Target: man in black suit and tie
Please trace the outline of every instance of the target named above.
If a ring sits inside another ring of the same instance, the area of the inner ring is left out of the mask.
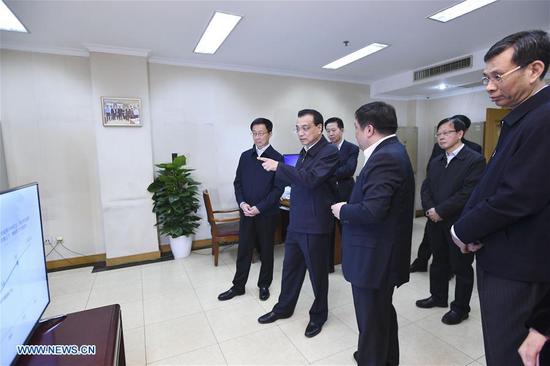
[[[359,145],[364,151],[366,161],[357,180],[348,203],[342,201],[332,206],[333,215],[341,220],[343,231],[343,272],[345,277],[352,285],[354,304],[359,331],[358,350],[353,355],[359,365],[363,366],[399,365],[398,329],[396,312],[392,304],[394,287],[408,282],[414,209],[414,195],[415,189],[414,176],[409,157],[404,146],[400,143],[395,134],[398,126],[395,110],[392,106],[382,102],[374,102],[362,106],[356,112],[355,133]]]
[[[333,117],[325,120],[325,129],[330,142],[339,148],[339,164],[335,173],[337,186],[337,202],[347,202],[350,196],[355,182],[353,176],[357,167],[357,161],[359,152],[359,148],[354,144],[347,141],[343,138],[344,128],[343,121],[337,117]],[[329,271],[330,273],[334,272],[334,264],[335,238],[332,236],[330,252]],[[335,220],[339,226],[339,220]]]
[[[284,188],[275,182],[275,174],[264,170],[257,158],[261,156],[279,161],[283,160],[282,155],[275,150],[269,143],[272,133],[273,125],[270,120],[263,118],[257,118],[251,123],[250,128],[254,143],[252,148],[243,152],[240,157],[234,182],[235,196],[241,210],[239,226],[239,241],[235,275],[233,281],[233,286],[227,291],[222,293],[217,297],[221,302],[245,293],[245,287],[249,274],[254,247],[258,247],[261,263],[259,278],[257,284],[259,288],[259,298],[264,301],[270,297],[269,289],[273,276],[273,255],[274,237],[279,207],[279,200]]]
[[[423,237],[417,252],[417,258],[411,263],[410,272],[426,272],[428,267],[428,262],[432,254],[427,232],[428,222],[425,227],[425,228]],[[471,125],[471,121],[466,115],[455,115],[449,118],[457,119],[464,123],[466,128],[464,132],[464,135],[461,140],[465,146],[483,155],[482,148],[479,144],[468,140],[464,137]],[[445,151],[440,147],[438,143],[435,143],[433,147],[431,155],[428,161],[428,163],[437,157],[443,155]]]
[[[416,302],[419,308],[447,307],[449,280],[449,273],[456,274],[455,298],[451,305],[451,309],[442,317],[442,322],[449,325],[458,324],[468,317],[470,310],[469,304],[473,288],[474,277],[472,265],[474,254],[462,255],[459,249],[453,244],[449,230],[452,224],[456,221],[474,188],[481,177],[485,165],[485,161],[482,155],[468,148],[461,140],[466,127],[464,123],[457,118],[449,118],[439,122],[436,137],[439,145],[445,153],[429,162],[427,175],[422,185],[421,192],[422,205],[425,213],[428,218],[427,227],[429,241],[434,256],[430,271],[430,297]]]
[[[486,362],[490,366],[521,365],[521,359],[517,351],[528,332],[524,325],[535,307],[550,289],[550,172],[548,163],[550,155],[550,88],[546,86],[543,80],[550,63],[550,38],[545,31],[529,31],[516,33],[506,37],[491,47],[484,57],[486,63],[482,80],[492,101],[499,106],[513,109],[502,121],[499,140],[482,178],[470,198],[460,218],[451,229],[453,240],[464,253],[477,251],[476,257],[478,288],[481,310]]]
[[[263,324],[290,317],[294,311],[307,269],[314,292],[315,299],[310,309],[310,319],[305,332],[305,337],[313,337],[319,333],[328,316],[328,275],[330,239],[333,223],[330,207],[335,201],[336,187],[334,173],[338,164],[338,149],[333,145],[329,144],[322,134],[323,130],[323,117],[318,111],[307,109],[299,112],[296,127],[296,132],[303,147],[296,168],[271,159],[260,157],[263,162],[263,167],[268,171],[275,171],[276,178],[291,186],[290,202],[291,206],[285,246],[281,292],[278,301],[272,311],[260,317],[258,321]]]

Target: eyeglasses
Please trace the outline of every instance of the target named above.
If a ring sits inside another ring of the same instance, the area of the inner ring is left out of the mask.
[[[265,135],[269,133],[270,132],[251,132],[251,135],[254,137],[263,137]]]
[[[445,131],[436,133],[435,136],[437,138],[441,136],[445,136],[445,137],[450,135],[451,133],[455,133],[458,131],[454,130],[449,130],[451,131]]]
[[[481,78],[481,81],[484,86],[488,85],[490,81],[496,82],[497,83],[501,83],[504,79],[505,77],[522,68],[522,66],[517,66],[517,67],[501,75],[502,74],[497,74],[494,76],[485,76]]]

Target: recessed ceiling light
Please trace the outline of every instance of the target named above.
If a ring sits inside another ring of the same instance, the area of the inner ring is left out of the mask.
[[[215,12],[207,28],[203,34],[199,42],[194,51],[196,53],[214,54],[234,28],[242,18],[241,16],[232,15],[219,12]]]
[[[442,22],[444,23],[485,6],[497,1],[498,0],[466,0],[462,2],[428,17],[430,19]]]
[[[7,6],[2,0],[0,3],[0,30],[12,31],[28,33],[28,31]]]
[[[322,67],[328,69],[337,69],[367,56],[388,47],[388,45],[379,43],[373,43],[365,47],[347,55],[328,64]]]
[[[437,86],[437,87],[439,90],[443,90],[447,89],[447,85],[444,83],[442,83]]]

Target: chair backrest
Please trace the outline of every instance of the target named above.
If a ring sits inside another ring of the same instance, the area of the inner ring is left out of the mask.
[[[207,215],[207,219],[210,225],[215,225],[214,218],[213,210],[211,202],[209,193],[207,189],[203,190],[203,198]]]

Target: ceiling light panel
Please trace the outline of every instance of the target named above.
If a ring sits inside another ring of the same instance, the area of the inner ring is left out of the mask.
[[[194,51],[195,53],[214,54],[242,18],[243,17],[219,12],[216,12],[212,18],[207,28],[203,34],[199,42]]]
[[[28,30],[24,26],[7,6],[3,1],[0,1],[0,30],[12,31],[28,33]]]
[[[365,47],[347,55],[328,64],[322,67],[328,69],[337,69],[372,54],[381,50],[389,46],[381,43],[373,43]]]
[[[458,4],[446,9],[439,12],[427,18],[445,23],[456,18],[490,4],[495,2],[498,0],[467,0]]]

